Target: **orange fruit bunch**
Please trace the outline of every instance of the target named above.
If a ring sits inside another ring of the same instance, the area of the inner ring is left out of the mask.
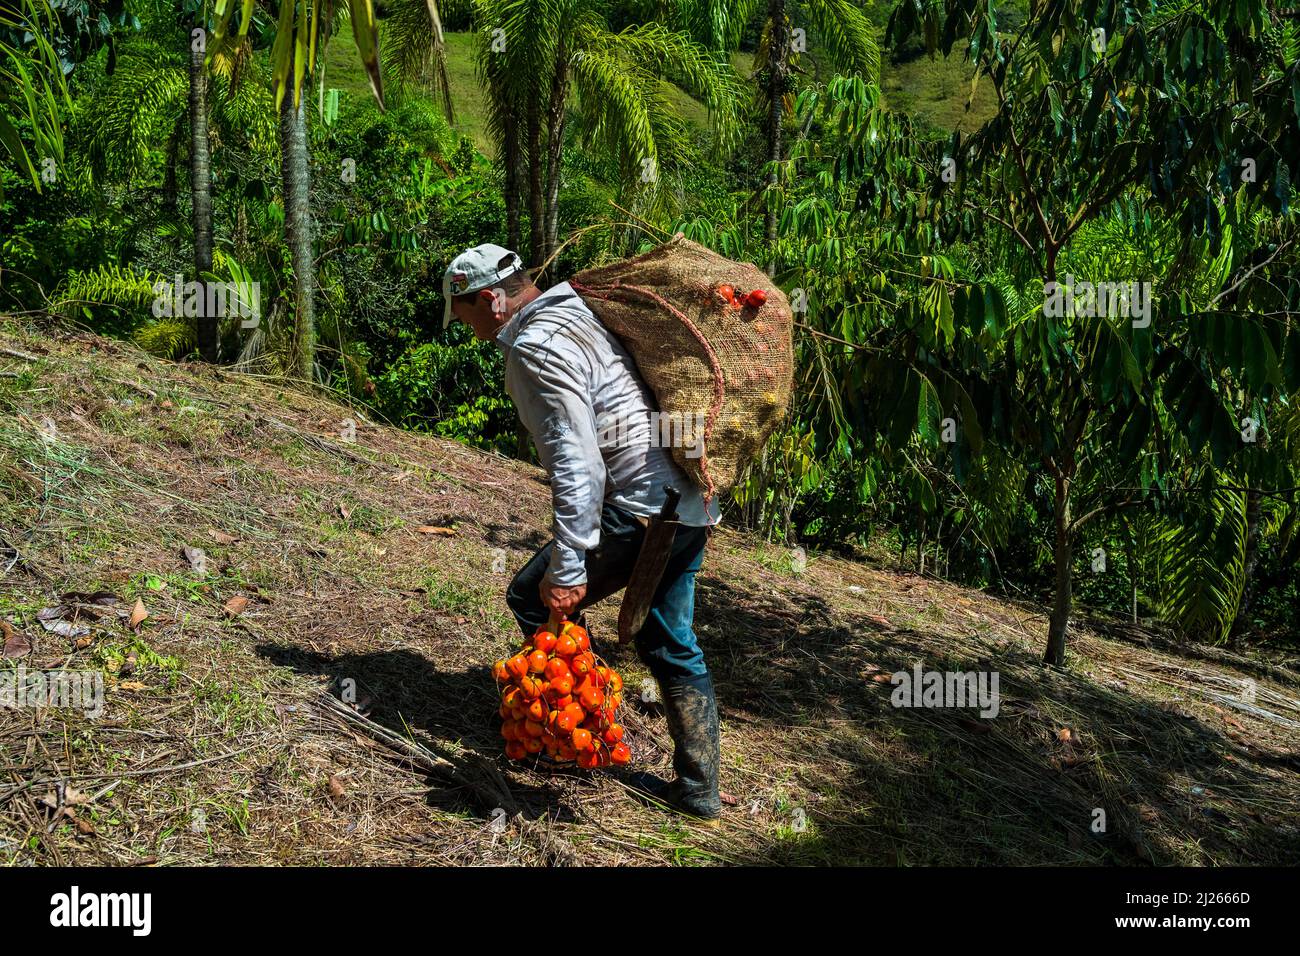
[[[617,671],[609,667],[592,652],[587,629],[568,620],[558,624],[553,621],[539,628],[514,656],[494,662],[493,671],[501,698],[499,710],[506,754],[513,761],[544,753],[555,763],[575,762],[583,769],[629,764],[632,751],[623,740],[624,729],[615,716],[622,700],[623,681]]]

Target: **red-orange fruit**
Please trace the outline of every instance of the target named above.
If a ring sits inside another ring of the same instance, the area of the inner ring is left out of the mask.
[[[506,746],[505,751],[507,756],[513,760],[521,760],[526,757],[527,751],[524,744],[518,741],[510,741]]]
[[[543,728],[542,724],[536,721],[530,719],[525,721],[524,726],[524,731],[527,736],[533,738],[539,738],[543,732]]]
[[[611,669],[609,675],[609,690],[614,693],[622,692],[623,682],[621,677],[616,670]]]
[[[506,668],[506,660],[502,659],[493,663],[492,668],[492,672],[495,680],[499,683],[506,683],[511,676]]]
[[[547,652],[540,650],[534,650],[527,658],[530,673],[539,674],[544,671],[548,660]]]
[[[523,742],[526,752],[530,754],[536,754],[542,752],[543,746],[541,739],[530,737]]]
[[[631,761],[631,753],[630,749],[625,743],[619,742],[614,745],[610,754],[612,764],[623,766],[627,764]]]
[[[545,702],[540,698],[532,701],[527,710],[529,718],[535,721],[540,722],[544,721],[548,712]]]
[[[572,676],[568,675],[563,675],[551,680],[550,685],[558,697],[563,697],[571,695],[575,689]]]
[[[572,746],[579,752],[590,750],[593,746],[592,737],[590,731],[583,728],[577,728],[572,732],[571,739]]]
[[[555,723],[556,731],[566,734],[571,734],[577,725],[577,722],[572,714],[566,711],[558,714]]]
[[[588,652],[574,655],[570,663],[571,671],[577,676],[581,677],[591,672],[595,665],[593,656]]]
[[[522,654],[517,654],[506,661],[506,668],[508,672],[512,677],[519,678],[527,674],[529,666],[527,658]]]
[[[617,723],[610,723],[601,734],[601,739],[607,744],[612,746],[617,744],[621,741],[625,731],[622,725]]]
[[[594,686],[589,686],[579,695],[579,701],[584,708],[589,711],[597,711],[602,707],[605,701],[605,696],[603,692]]]
[[[554,648],[558,640],[557,636],[552,632],[545,629],[541,629],[533,636],[532,643],[534,648],[540,650],[549,654]]]
[[[556,657],[549,660],[544,673],[547,679],[553,681],[557,678],[563,676],[567,676],[571,673],[568,665],[562,658]]]
[[[578,652],[578,648],[577,644],[572,637],[567,635],[559,638],[556,646],[553,652],[560,658],[569,658]]]
[[[542,682],[536,678],[525,676],[518,679],[518,686],[522,697],[524,701],[532,701],[541,695],[542,691]]]

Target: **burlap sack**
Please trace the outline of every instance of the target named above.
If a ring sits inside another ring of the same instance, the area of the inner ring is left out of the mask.
[[[676,239],[635,258],[582,272],[570,280],[573,287],[607,328],[624,344],[658,401],[661,418],[657,433],[684,471],[711,498],[733,486],[786,414],[793,387],[792,311],[785,296],[758,266],[733,262],[692,241]],[[738,296],[760,288],[768,294],[761,307],[736,309],[717,292],[720,286],[731,285]]]

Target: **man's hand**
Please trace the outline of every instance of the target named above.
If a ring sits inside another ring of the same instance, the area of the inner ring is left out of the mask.
[[[553,614],[566,617],[574,611],[585,597],[587,590],[587,585],[565,586],[555,585],[551,583],[548,577],[544,577],[539,587],[539,591],[542,602]]]

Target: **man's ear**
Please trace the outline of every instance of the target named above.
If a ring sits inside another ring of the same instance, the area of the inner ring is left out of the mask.
[[[486,305],[492,315],[496,316],[505,311],[507,298],[503,289],[499,287],[480,290],[478,294],[481,302]]]

